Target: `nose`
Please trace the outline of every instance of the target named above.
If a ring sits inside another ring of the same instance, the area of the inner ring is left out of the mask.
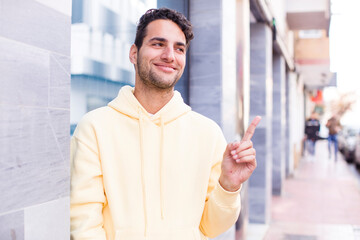
[[[173,62],[175,59],[174,50],[173,48],[169,46],[169,47],[164,48],[163,52],[161,56],[161,60],[162,59],[165,61],[169,62]]]

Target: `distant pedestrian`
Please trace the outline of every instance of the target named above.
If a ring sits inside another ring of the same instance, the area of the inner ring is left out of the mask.
[[[337,133],[341,130],[341,126],[338,117],[334,115],[327,121],[326,127],[329,129],[328,142],[329,158],[331,158],[331,147],[332,143],[334,145],[334,149],[335,161],[337,160],[338,144]]]
[[[314,156],[315,154],[315,146],[317,139],[318,141],[320,128],[320,123],[318,119],[317,114],[316,112],[313,112],[310,117],[306,120],[305,125],[306,146],[306,148],[310,155]]]

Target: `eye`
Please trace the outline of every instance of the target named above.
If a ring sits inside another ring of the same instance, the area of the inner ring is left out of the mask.
[[[176,51],[178,51],[182,53],[185,53],[185,49],[183,47],[180,47],[176,48]]]
[[[152,46],[161,47],[164,45],[164,44],[160,42],[155,42],[157,43],[153,43]]]

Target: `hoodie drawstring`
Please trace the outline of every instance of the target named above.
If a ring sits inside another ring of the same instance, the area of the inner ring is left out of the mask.
[[[141,176],[142,190],[143,196],[144,214],[144,226],[145,224],[144,234],[145,238],[147,235],[147,225],[148,221],[147,216],[146,197],[145,183],[144,166],[144,153],[143,149],[144,145],[143,138],[143,126],[144,118],[140,108],[138,109],[139,115],[139,126],[140,144],[141,163]]]
[[[164,142],[164,122],[162,116],[160,116],[160,126],[161,130],[160,137],[160,164],[159,162],[160,168],[160,194],[161,214],[161,218],[164,219],[164,206],[163,187],[163,164],[164,146],[163,148]]]
[[[141,165],[141,175],[142,191],[143,195],[144,215],[145,226],[144,233],[145,238],[147,235],[148,219],[147,214],[146,195],[145,176],[144,171],[145,173],[144,164],[144,148],[143,150],[144,144],[143,135],[144,117],[142,112],[140,108],[138,109],[139,115],[139,127],[140,143]],[[163,220],[165,215],[164,212],[164,204],[163,181],[163,173],[164,145],[164,121],[162,116],[160,116],[160,144],[159,155],[160,159],[159,161],[160,183],[160,203],[161,213],[161,217]]]

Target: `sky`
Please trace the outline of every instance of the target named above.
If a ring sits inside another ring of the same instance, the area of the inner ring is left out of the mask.
[[[353,106],[353,110],[345,115],[341,121],[342,124],[351,125],[358,125],[360,128],[360,60],[360,28],[358,16],[360,8],[360,0],[331,0],[331,11],[332,13],[330,27],[330,70],[337,73],[337,89],[331,88],[324,92],[324,100],[330,100],[338,94],[350,93],[351,92],[357,95],[357,104]]]

